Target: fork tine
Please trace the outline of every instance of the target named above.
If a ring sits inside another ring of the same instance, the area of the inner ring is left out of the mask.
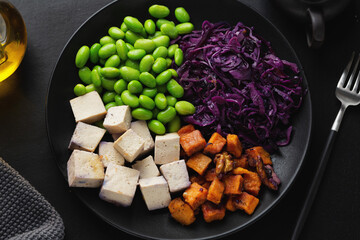
[[[360,57],[359,55],[357,59],[354,67],[348,82],[346,86],[346,89],[350,90],[352,84],[354,80],[355,76],[357,72],[358,65],[359,63]]]
[[[342,88],[343,88],[343,86],[345,82],[349,72],[354,58],[355,52],[353,52],[351,58],[343,72],[337,85],[337,87]]]

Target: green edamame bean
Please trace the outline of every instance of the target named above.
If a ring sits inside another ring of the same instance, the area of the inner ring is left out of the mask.
[[[150,98],[154,98],[156,96],[157,92],[157,88],[144,88],[142,94],[143,95],[150,97]]]
[[[162,25],[166,23],[175,26],[175,23],[172,21],[170,21],[166,19],[158,19],[156,22],[156,27],[160,30]]]
[[[121,79],[117,81],[116,81],[114,85],[114,90],[117,94],[121,94],[123,91],[127,89],[127,86],[128,84],[125,80]]]
[[[162,46],[158,47],[154,50],[154,51],[152,55],[153,55],[154,59],[156,59],[160,57],[165,58],[168,56],[168,49],[166,47]]]
[[[101,59],[106,59],[115,54],[116,52],[116,47],[114,43],[110,43],[105,45],[100,48],[98,54]]]
[[[187,34],[193,31],[194,29],[194,25],[192,23],[188,22],[184,23],[183,23],[176,25],[176,28],[178,32],[178,34]]]
[[[91,70],[87,67],[86,66],[84,67],[79,69],[78,74],[78,75],[82,82],[84,82],[86,84],[90,84],[92,83],[91,78]]]
[[[120,28],[113,26],[114,27],[110,27],[108,31],[108,32],[110,36],[111,37],[116,40],[121,39],[123,39],[125,35],[125,34]]]
[[[165,127],[160,121],[156,120],[151,120],[150,122],[149,120],[148,127],[149,129],[156,134],[160,135],[165,134],[166,130]]]
[[[124,104],[122,100],[120,95],[118,94],[116,95],[115,95],[114,99],[117,106],[125,105]]]
[[[150,39],[138,39],[134,44],[134,48],[137,49],[142,49],[146,51],[146,53],[150,53],[153,52],[156,47],[155,43]]]
[[[85,87],[86,89],[86,93],[88,93],[92,91],[97,91],[100,95],[102,91],[103,90],[101,86],[97,87],[93,84],[90,84]]]
[[[128,51],[135,49],[134,48],[130,43],[126,43],[126,48],[127,46]]]
[[[164,85],[159,85],[156,87],[159,94],[160,93],[166,93],[167,91],[166,85],[167,86],[166,84],[162,84]]]
[[[172,63],[172,59],[168,58],[166,58],[167,66],[168,69],[170,67]]]
[[[150,110],[154,109],[155,105],[155,104],[154,100],[149,97],[145,95],[140,95],[139,98],[139,102],[141,106],[145,108]]]
[[[157,116],[157,120],[158,120],[164,124],[165,124],[171,121],[176,115],[176,111],[174,107],[170,106],[169,106],[164,110],[159,112]]]
[[[175,69],[168,69],[172,72],[172,76],[175,78],[179,77],[178,76],[178,74]]]
[[[149,10],[150,15],[156,18],[164,18],[168,16],[170,12],[169,8],[165,7],[167,6],[161,5],[153,5],[149,8],[148,12]]]
[[[132,80],[138,80],[139,78],[140,72],[136,69],[126,66],[124,66],[120,68],[120,73],[123,79],[126,81],[130,82]]]
[[[125,61],[127,58],[128,49],[125,42],[121,39],[120,39],[116,41],[116,51],[119,56],[121,60]]]
[[[125,23],[123,21],[120,27],[120,28],[124,33],[128,31],[129,30]]]
[[[152,70],[156,73],[160,73],[167,69],[167,63],[165,59],[161,57],[160,57],[158,58],[157,58],[152,66]]]
[[[161,85],[165,84],[171,79],[172,75],[171,71],[170,70],[166,70],[162,72],[156,77],[156,83],[157,85]]]
[[[143,25],[142,24],[137,18],[129,16],[128,16],[124,18],[124,22],[129,30],[130,30],[136,33],[141,33],[143,29]]]
[[[114,91],[114,87],[116,80],[106,79],[108,78],[101,77],[101,86],[107,90],[110,91]]]
[[[116,93],[111,91],[107,91],[103,94],[102,98],[102,102],[103,100],[104,104],[106,104],[110,102],[114,102],[116,94]]]
[[[142,92],[143,88],[142,84],[138,81],[137,80],[133,80],[129,82],[127,88],[130,93],[137,94]]]
[[[78,51],[75,58],[75,63],[76,67],[80,68],[84,67],[88,60],[90,55],[90,50],[88,46],[84,45]]]
[[[135,60],[129,59],[127,59],[125,63],[125,67],[126,66],[139,70],[139,62]]]
[[[181,128],[181,121],[180,117],[176,115],[168,124],[167,127],[169,133],[176,132]]]
[[[142,31],[140,34],[143,38],[147,38],[148,36],[147,32],[146,31],[144,27]]]
[[[188,22],[190,21],[190,17],[187,11],[182,7],[177,7],[174,12],[176,18],[179,22],[183,23]]]
[[[174,107],[177,101],[178,100],[174,97],[169,95],[167,96],[166,97],[168,106],[170,106]]]
[[[155,99],[155,104],[158,109],[162,110],[166,108],[167,106],[167,100],[164,94],[162,93],[157,93],[157,96],[156,94],[154,101]]]
[[[153,113],[153,119],[156,119],[157,118],[157,114],[161,111],[159,109],[155,107],[152,111]]]
[[[184,94],[184,90],[183,88],[176,80],[172,79],[166,85],[167,90],[173,97],[177,98],[181,98]]]
[[[153,56],[151,55],[148,55],[144,56],[140,62],[139,67],[140,72],[149,72],[152,68],[152,66],[154,62],[155,61]]]
[[[86,89],[84,85],[82,84],[78,84],[74,87],[73,91],[74,89],[74,94],[77,96],[81,96],[85,94],[86,94]]]
[[[104,65],[106,67],[118,67],[120,63],[120,57],[116,54],[113,55],[107,59]]]
[[[147,72],[142,72],[139,77],[140,82],[146,86],[150,88],[152,88],[156,87],[156,82],[155,78],[151,73]]]
[[[119,77],[120,73],[120,70],[118,68],[112,67],[103,67],[100,71],[101,75],[105,77],[106,78],[115,78]]]
[[[175,54],[175,50],[178,48],[178,44],[172,44],[168,49],[168,57],[173,58]]]
[[[133,118],[140,120],[148,120],[152,119],[153,115],[153,113],[149,110],[142,108],[137,108],[133,110],[132,111],[131,113]]]
[[[163,47],[168,47],[170,42],[170,40],[169,36],[165,35],[161,35],[152,39],[156,46],[156,47],[165,46]]]
[[[156,26],[154,21],[151,19],[149,19],[144,22],[144,27],[146,31],[149,35],[153,35],[154,34],[156,30]]]
[[[90,54],[89,59],[90,57],[90,63],[91,61],[94,65],[95,64],[99,61],[99,57],[98,54],[100,47],[101,49],[101,44],[97,43],[96,43],[92,45],[90,49]]]
[[[196,110],[194,106],[194,105],[187,101],[179,101],[175,104],[175,108],[177,112],[181,115],[187,115],[194,114]]]
[[[128,90],[124,90],[121,94],[121,99],[124,104],[130,106],[132,108],[137,108],[139,105],[139,100],[137,96],[133,94],[129,91]]]
[[[93,70],[96,69],[99,73],[100,75],[101,66],[97,65],[96,64],[93,68]]]
[[[143,58],[146,54],[146,51],[143,49],[132,49],[134,50],[130,50],[127,55],[129,59],[134,60],[139,60]]]
[[[115,40],[109,36],[105,36],[101,38],[100,41],[99,41],[102,46],[103,46],[110,43],[115,44]]]
[[[177,38],[178,36],[178,31],[176,27],[170,24],[166,23],[160,26],[162,27],[160,29],[162,33],[168,36],[173,39]]]
[[[105,109],[108,111],[111,107],[113,107],[117,106],[115,102],[111,102],[105,105]]]
[[[183,63],[183,51],[179,48],[178,47],[175,51],[174,60],[176,65],[179,66]]]
[[[130,30],[128,30],[125,34],[125,40],[129,43],[133,45],[136,41],[136,40],[141,39],[143,39],[143,37],[139,34]]]
[[[91,71],[91,81],[94,85],[96,87],[100,87],[102,85],[102,81],[101,76],[99,70],[101,70],[101,68],[97,68],[93,67],[95,68]]]
[[[104,66],[104,65],[106,61],[106,59],[101,59],[100,57],[99,62],[99,64],[103,66]]]
[[[152,39],[158,37],[158,36],[162,36],[164,34],[160,31],[156,31],[152,38]]]

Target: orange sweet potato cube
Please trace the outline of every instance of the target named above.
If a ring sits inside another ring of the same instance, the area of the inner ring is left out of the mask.
[[[193,125],[192,124],[188,124],[190,125],[187,125],[179,129],[178,132],[177,132],[180,137],[185,134],[189,133],[193,131],[195,131],[195,129]]]
[[[242,152],[242,145],[237,135],[233,134],[228,134],[227,137],[227,145],[226,150],[234,156],[234,157],[239,158],[241,156]]]
[[[255,158],[260,157],[262,160],[264,165],[272,165],[272,161],[270,155],[264,148],[260,146],[255,146],[257,147],[253,147],[246,150],[246,152],[249,156],[250,157]]]
[[[239,194],[242,192],[242,188],[244,180],[242,176],[240,175],[225,175],[223,179],[222,179],[225,185],[224,195],[225,194]]]
[[[226,139],[222,137],[219,133],[215,132],[215,134],[214,132],[209,140],[207,145],[204,149],[204,153],[207,153],[215,155],[216,154],[221,152],[226,143]]]
[[[240,158],[234,158],[233,160],[234,164],[234,168],[241,167],[241,168],[245,168],[247,169],[249,167],[247,155],[246,154],[242,154]]]
[[[201,184],[204,188],[209,189],[210,185],[211,185],[211,181],[206,181],[205,183]]]
[[[242,175],[243,179],[244,179],[243,188],[245,191],[250,193],[255,196],[257,196],[260,190],[261,182],[261,180],[258,174],[254,172],[252,172],[246,169],[239,167],[237,168],[236,168],[231,172],[234,174],[238,174]]]
[[[226,201],[225,204],[225,208],[228,210],[233,212],[237,210],[236,205],[235,207],[233,200],[234,202],[234,196],[229,196]]]
[[[202,186],[197,183],[192,183],[185,191],[184,190],[183,197],[186,203],[188,203],[191,207],[191,208],[195,210],[196,209],[206,201],[207,197],[208,190]]]
[[[215,178],[212,182],[208,190],[207,200],[208,200],[216,204],[219,204],[221,201],[225,188],[225,184],[222,182],[216,177]]]
[[[189,225],[193,223],[196,219],[195,218],[194,210],[186,203],[180,198],[174,198],[170,203],[168,207],[172,217],[183,225]]]
[[[207,170],[204,176],[206,181],[213,181],[217,175],[216,173],[216,169],[214,168]]]
[[[197,172],[198,174],[203,175],[209,165],[212,161],[212,159],[205,155],[199,152],[190,157],[186,163],[187,166]]]
[[[209,223],[210,222],[217,220],[221,220],[224,218],[226,209],[225,208],[222,204],[218,205],[215,204],[211,202],[207,201],[201,207],[203,214],[204,220]]]
[[[182,147],[187,155],[188,156],[190,156],[199,151],[203,150],[206,145],[206,142],[201,133],[199,130],[197,130],[181,135],[180,138],[180,143]]]
[[[243,192],[238,196],[234,197],[234,201],[233,202],[236,207],[237,208],[243,210],[248,214],[250,215],[253,213],[259,202],[259,199],[252,195],[245,192]]]

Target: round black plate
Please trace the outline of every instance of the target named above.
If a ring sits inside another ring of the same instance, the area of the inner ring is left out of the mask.
[[[84,44],[89,46],[98,41],[102,36],[107,35],[107,29],[112,26],[119,26],[126,15],[134,16],[143,21],[149,18],[148,7],[155,3],[167,5],[172,12],[176,7],[181,5],[187,9],[191,16],[191,20],[194,24],[196,29],[200,29],[202,21],[207,20],[213,22],[226,21],[233,25],[240,21],[249,26],[254,26],[256,33],[271,42],[275,51],[280,58],[297,63],[301,70],[301,65],[295,53],[286,39],[270,22],[252,9],[242,3],[231,0],[213,1],[201,0],[163,1],[134,0],[130,1],[117,1],[108,5],[89,18],[72,37],[63,50],[53,73],[48,92],[46,111],[48,136],[56,157],[56,161],[61,171],[66,178],[66,163],[71,153],[67,148],[75,126],[74,118],[68,101],[74,97],[73,88],[79,81],[74,61],[77,50]],[[273,156],[274,168],[282,181],[278,192],[272,192],[264,187],[259,194],[260,202],[253,215],[249,216],[242,212],[227,213],[226,217],[221,221],[205,224],[200,213],[195,223],[188,227],[182,226],[172,219],[167,209],[148,212],[139,190],[137,190],[132,206],[127,208],[117,207],[101,200],[98,196],[99,189],[84,189],[76,188],[72,189],[85,204],[100,217],[113,226],[124,231],[141,237],[171,239],[214,238],[222,236],[244,228],[257,220],[278,203],[293,182],[305,158],[309,142],[311,129],[311,101],[309,91],[300,110],[293,118],[294,132],[291,143],[287,146],[281,148],[279,153]],[[304,80],[304,87],[308,87],[303,71],[301,74]]]

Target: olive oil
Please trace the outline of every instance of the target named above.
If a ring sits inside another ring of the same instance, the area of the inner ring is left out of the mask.
[[[4,80],[14,73],[20,64],[22,60],[25,53],[27,42],[27,34],[25,25],[23,20],[20,14],[14,6],[9,2],[0,0],[0,82]]]

